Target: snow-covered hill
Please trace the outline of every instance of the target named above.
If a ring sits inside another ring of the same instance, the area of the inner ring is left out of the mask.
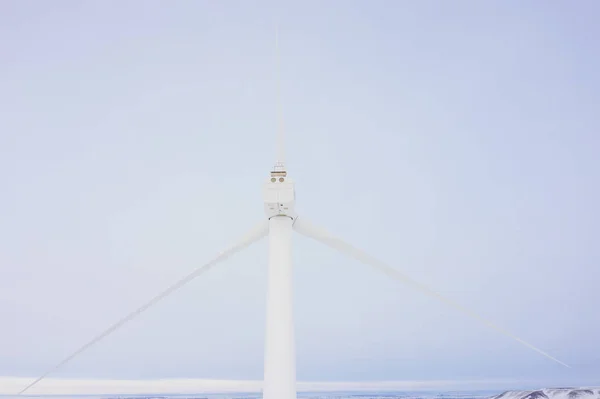
[[[545,389],[529,391],[508,391],[489,399],[600,399],[600,388],[548,388],[550,389]]]

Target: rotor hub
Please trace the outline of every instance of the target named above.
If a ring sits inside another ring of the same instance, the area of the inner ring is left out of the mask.
[[[265,212],[269,219],[276,216],[287,216],[294,220],[296,218],[295,207],[295,182],[287,176],[287,172],[276,164],[274,170],[270,173],[270,177],[264,185],[263,193]]]

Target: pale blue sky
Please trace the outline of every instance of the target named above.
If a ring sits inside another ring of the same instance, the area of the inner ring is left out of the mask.
[[[10,1],[0,3],[0,349],[0,376],[36,376],[118,318],[217,253],[263,217],[261,185],[273,163],[275,151],[274,26],[279,18],[289,173],[297,180],[297,208],[299,213],[480,313],[573,366],[566,370],[498,334],[356,262],[298,236],[294,243],[298,378],[302,380],[365,380],[514,378],[558,384],[600,384],[599,260],[600,102],[599,2],[593,1],[310,1],[295,4],[233,1]],[[263,241],[186,287],[58,372],[54,376],[96,378],[262,378],[267,241]]]

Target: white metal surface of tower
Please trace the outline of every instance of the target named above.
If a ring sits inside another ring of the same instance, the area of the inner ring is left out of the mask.
[[[293,308],[292,266],[291,240],[293,231],[292,227],[296,216],[294,209],[295,197],[294,182],[288,178],[282,163],[278,163],[264,187],[265,212],[269,220],[269,252],[267,302],[267,315],[265,341],[263,399],[296,399],[296,374]]]

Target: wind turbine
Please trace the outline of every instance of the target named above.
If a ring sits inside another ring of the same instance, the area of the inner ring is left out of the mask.
[[[386,275],[444,303],[551,360],[569,369],[570,366],[481,316],[477,313],[445,296],[339,238],[316,226],[303,217],[299,218],[295,211],[295,183],[288,175],[285,162],[284,132],[280,96],[279,62],[278,39],[276,35],[277,73],[277,108],[278,118],[277,141],[277,156],[275,164],[263,186],[264,208],[266,219],[253,228],[235,244],[166,289],[140,307],[118,321],[71,354],[20,391],[18,395],[23,394],[53,372],[160,301],[219,263],[268,235],[269,241],[266,332],[265,337],[263,399],[296,399],[296,370],[292,287],[292,234],[294,230],[302,235],[315,240],[373,267]]]

